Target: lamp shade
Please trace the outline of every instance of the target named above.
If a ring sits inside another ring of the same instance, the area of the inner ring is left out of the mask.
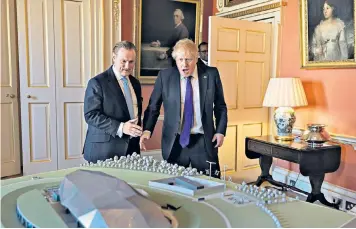
[[[300,78],[271,78],[268,85],[264,99],[263,104],[264,107],[293,107],[304,106],[308,105],[305,93]]]

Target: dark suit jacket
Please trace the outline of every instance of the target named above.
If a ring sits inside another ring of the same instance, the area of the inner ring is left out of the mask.
[[[123,93],[113,71],[111,66],[109,69],[89,80],[85,95],[84,104],[84,114],[88,127],[86,138],[83,151],[84,157],[87,161],[94,162],[98,160],[105,160],[114,157],[115,155],[122,156],[126,155],[129,141],[131,141],[130,145],[136,146],[133,152],[139,153],[139,138],[131,138],[127,135],[123,134],[122,138],[116,135],[121,122],[125,122],[131,119],[130,117],[125,98]],[[137,98],[138,110],[138,125],[141,125],[142,103],[141,89],[140,82],[132,76],[129,77]]]
[[[205,65],[207,65],[200,59],[202,58],[198,58],[198,64]]]
[[[160,109],[162,102],[164,107],[164,117],[162,133],[162,150],[163,158],[167,160],[171,152],[177,134],[180,134],[181,106],[180,74],[176,66],[160,71],[158,76],[147,108],[144,114],[144,118],[143,122],[144,130],[149,130],[152,134],[160,113]],[[225,136],[227,124],[227,110],[224,98],[223,89],[218,70],[214,67],[209,67],[203,64],[197,64],[198,70],[199,89],[200,97],[200,104],[205,143],[206,148],[209,157],[216,158],[217,154],[217,150],[213,145],[212,140],[214,133],[221,133]],[[215,127],[213,120],[213,115],[215,115]]]

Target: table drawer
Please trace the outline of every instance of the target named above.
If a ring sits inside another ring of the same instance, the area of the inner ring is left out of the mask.
[[[286,160],[292,162],[299,163],[299,152],[286,149],[285,148],[273,147],[272,150],[272,156],[278,158]]]
[[[253,141],[249,141],[248,144],[248,150],[265,155],[271,155],[272,151],[272,147],[270,145],[258,142]]]

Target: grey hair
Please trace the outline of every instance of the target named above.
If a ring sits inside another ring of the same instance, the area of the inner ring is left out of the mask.
[[[123,48],[127,50],[135,50],[133,51],[137,52],[137,50],[135,46],[132,42],[128,41],[121,41],[117,43],[116,43],[114,47],[113,48],[113,53],[117,54],[118,50],[121,48]]]
[[[181,9],[177,9],[173,12],[178,12],[180,14],[181,18],[182,21],[184,19],[184,15],[182,10]]]

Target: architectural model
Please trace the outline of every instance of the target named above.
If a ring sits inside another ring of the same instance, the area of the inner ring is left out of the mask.
[[[124,181],[99,171],[79,170],[67,175],[61,183],[59,191],[60,201],[63,206],[67,208],[84,227],[93,227],[97,228],[110,227],[146,227],[170,227],[171,225],[169,221],[162,212],[161,207],[155,203],[149,200],[137,192],[129,185]]]
[[[135,154],[125,157],[115,158],[95,163],[84,163],[81,167],[21,177],[3,181],[1,185],[1,227],[34,227],[38,228],[93,227],[205,227],[221,228],[226,227],[302,227],[339,227],[350,221],[354,217],[338,210],[300,201],[296,198],[287,197],[284,192],[273,189],[263,188],[244,183],[240,184],[233,183],[231,179],[226,180],[226,173],[222,172],[224,180],[220,180],[200,174],[193,168],[186,168],[170,164],[165,161],[159,161],[152,158]]]

